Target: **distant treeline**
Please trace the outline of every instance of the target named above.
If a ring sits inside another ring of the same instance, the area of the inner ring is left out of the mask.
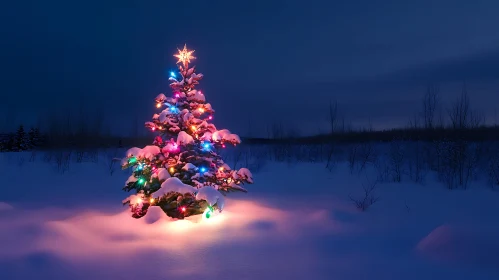
[[[374,142],[409,141],[421,141],[425,142],[462,140],[470,142],[493,141],[499,141],[499,126],[483,126],[476,128],[455,129],[453,128],[437,128],[433,129],[413,128],[396,129],[380,131],[354,131],[328,134],[304,137],[257,138],[246,138],[244,142],[254,144],[273,144],[284,143],[321,144],[333,142],[338,143],[351,143]]]
[[[482,127],[465,129],[442,128],[428,129],[418,129],[414,128],[396,129],[381,131],[370,131],[344,132],[324,135],[320,135],[304,137],[286,137],[262,138],[242,137],[242,141],[244,145],[273,144],[316,144],[339,143],[347,144],[352,143],[375,142],[410,141],[434,142],[437,141],[464,141],[468,142],[499,141],[499,126]],[[94,135],[41,135],[37,128],[30,129],[28,133],[24,132],[22,125],[15,134],[0,134],[0,151],[19,151],[35,149],[82,148],[96,148],[119,147],[142,146],[152,144],[153,134],[149,137],[125,137]]]
[[[43,138],[40,133],[39,129],[35,128],[30,128],[29,132],[26,132],[23,125],[20,125],[16,132],[17,133],[4,134],[0,134],[0,151],[24,151],[34,149],[43,146]]]
[[[407,141],[420,141],[427,142],[444,141],[465,142],[499,141],[499,125],[485,125],[484,117],[480,111],[473,111],[465,82],[463,85],[461,95],[451,104],[446,109],[441,103],[438,86],[430,84],[422,99],[421,108],[409,122],[405,128],[377,131],[371,128],[356,130],[345,121],[345,117],[340,114],[339,107],[337,101],[331,101],[329,105],[329,133],[314,136],[296,137],[297,133],[286,132],[282,125],[276,123],[267,127],[267,138],[242,137],[243,144],[278,144],[282,143],[311,144]],[[76,120],[70,113],[64,118],[50,117],[42,137],[37,128],[32,128],[27,134],[21,125],[16,133],[0,135],[0,151],[18,151],[35,148],[42,149],[54,149],[75,148],[84,149],[114,147],[144,146],[152,143],[155,134],[140,137],[135,125],[130,137],[112,136],[110,130],[105,128],[103,124],[103,114],[86,114],[82,111]],[[138,120],[133,123],[137,124]]]

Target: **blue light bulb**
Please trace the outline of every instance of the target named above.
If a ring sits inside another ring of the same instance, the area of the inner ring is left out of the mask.
[[[171,71],[170,74],[170,76],[175,78],[176,76],[175,72],[173,71]]]
[[[211,149],[211,143],[207,141],[206,141],[202,143],[201,146],[202,150],[205,151],[210,151]]]
[[[200,172],[204,173],[205,171],[206,173],[206,168],[205,167],[201,167],[200,170]]]

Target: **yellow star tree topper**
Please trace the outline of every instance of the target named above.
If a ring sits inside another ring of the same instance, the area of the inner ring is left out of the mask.
[[[184,65],[185,68],[191,61],[191,59],[196,59],[196,57],[192,56],[192,52],[193,54],[194,50],[188,50],[185,43],[183,50],[178,49],[179,54],[173,55],[178,59],[177,63],[181,63],[180,62]]]

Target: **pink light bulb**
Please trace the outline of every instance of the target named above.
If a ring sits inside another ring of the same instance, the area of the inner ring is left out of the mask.
[[[177,92],[175,95],[176,98],[179,98],[180,96],[179,92],[178,94]]]
[[[211,115],[207,118],[210,120],[214,119],[213,118]]]

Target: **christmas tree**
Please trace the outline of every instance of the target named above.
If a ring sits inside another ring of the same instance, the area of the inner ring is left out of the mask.
[[[172,72],[170,79],[173,94],[170,98],[161,93],[155,99],[156,107],[162,111],[153,115],[152,121],[144,123],[146,127],[158,134],[155,138],[153,144],[142,148],[130,148],[122,162],[123,169],[132,168],[133,172],[125,184],[124,190],[135,192],[123,201],[123,205],[129,205],[133,218],[139,218],[145,215],[150,207],[159,207],[170,217],[180,219],[194,215],[203,214],[203,218],[209,218],[215,210],[222,211],[224,204],[224,197],[228,192],[238,191],[247,192],[243,186],[247,183],[253,183],[251,172],[247,169],[232,170],[222,159],[218,152],[229,144],[236,145],[241,142],[240,138],[226,129],[218,130],[212,122],[214,111],[210,104],[206,102],[205,96],[201,91],[194,89],[204,75],[195,73],[195,67],[190,67],[189,63],[194,59],[193,50],[188,50],[185,45],[175,56],[178,60],[178,73]]]

